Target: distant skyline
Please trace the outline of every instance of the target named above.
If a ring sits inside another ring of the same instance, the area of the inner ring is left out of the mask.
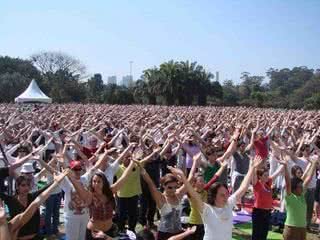
[[[214,74],[219,70],[220,82],[229,79],[239,83],[241,72],[247,71],[254,75],[264,75],[268,68],[291,68],[297,66],[305,66],[316,69],[320,67],[320,14],[320,0],[273,0],[265,1],[245,0],[235,1],[227,0],[223,1],[207,0],[191,1],[193,0],[155,1],[140,0],[132,1],[126,0],[92,1],[76,0],[32,1],[3,0],[0,4],[0,55],[25,58],[40,51],[61,51],[76,57],[87,66],[87,74],[101,73],[106,83],[109,76],[116,75],[118,80],[123,76],[130,75],[130,61],[132,61],[132,73],[135,80],[140,77],[144,69],[153,67],[171,59],[179,61],[196,61]]]

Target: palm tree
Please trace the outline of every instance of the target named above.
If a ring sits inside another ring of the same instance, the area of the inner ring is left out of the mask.
[[[214,77],[213,76],[210,72],[205,71],[203,68],[199,71],[197,71],[198,79],[198,105],[206,105],[207,103],[207,97],[210,93],[211,88],[211,84],[210,80]]]
[[[156,99],[158,98],[156,97],[160,95],[159,91],[160,89],[160,80],[159,75],[160,75],[159,71],[160,70],[155,67],[154,68],[148,69],[147,69],[143,72],[142,79],[146,84],[146,90],[145,92],[148,99],[148,103],[151,104],[155,104],[157,103]]]
[[[179,64],[179,73],[181,80],[181,84],[180,86],[178,100],[179,98],[179,103],[183,105],[191,105],[193,101],[193,98],[195,94],[195,83],[196,85],[195,76],[195,71],[197,63],[198,62],[194,62],[190,63],[189,61],[185,61],[185,62],[181,61]]]
[[[178,68],[178,64],[172,60],[169,61],[164,63],[160,65],[160,77],[159,81],[160,87],[160,91],[161,95],[165,98],[166,102],[167,105],[171,105],[175,104],[175,100],[177,99],[177,94],[179,90],[180,78],[179,79]]]

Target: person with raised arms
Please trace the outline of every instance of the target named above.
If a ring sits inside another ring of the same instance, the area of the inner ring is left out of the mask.
[[[212,240],[216,239],[223,240],[230,240],[232,237],[232,223],[233,217],[232,210],[235,205],[241,198],[246,192],[250,184],[252,177],[253,173],[258,166],[263,162],[260,156],[256,156],[253,161],[240,187],[236,192],[229,196],[229,192],[227,186],[221,183],[217,182],[210,187],[208,191],[208,199],[207,203],[203,202],[199,195],[191,185],[188,181],[184,174],[180,169],[169,167],[173,175],[180,181],[184,184],[190,196],[194,203],[195,207],[200,213],[204,224],[205,230],[204,240]]]

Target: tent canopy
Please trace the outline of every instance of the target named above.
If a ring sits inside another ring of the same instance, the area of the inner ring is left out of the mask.
[[[34,79],[33,79],[26,90],[20,95],[19,96],[15,98],[15,102],[18,103],[51,103],[52,101],[52,99],[45,95],[41,90]]]

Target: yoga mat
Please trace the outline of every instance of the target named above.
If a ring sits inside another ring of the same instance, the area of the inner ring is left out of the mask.
[[[237,212],[235,216],[233,218],[233,224],[237,224],[250,222],[251,220],[251,214],[249,214],[241,212]]]

